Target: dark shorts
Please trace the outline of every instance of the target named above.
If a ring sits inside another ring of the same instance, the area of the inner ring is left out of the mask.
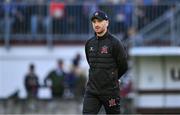
[[[99,111],[102,105],[103,105],[107,114],[120,114],[120,96],[118,95],[104,95],[106,96],[100,95],[95,95],[90,93],[86,93],[84,97],[83,108],[83,114],[98,114]]]

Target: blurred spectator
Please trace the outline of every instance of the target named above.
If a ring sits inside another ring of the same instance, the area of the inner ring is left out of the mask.
[[[134,27],[132,27],[128,29],[128,43],[129,43],[127,47],[138,46],[142,46],[143,44],[143,37],[139,34],[138,33],[136,28]]]
[[[38,0],[37,3],[38,4],[33,5],[35,4],[31,5],[31,10],[30,8],[31,12],[31,33],[33,34],[33,38],[37,33],[44,33],[44,35],[46,31],[47,32],[48,27],[49,29],[50,23],[50,19],[48,15],[47,14],[47,5],[43,3],[45,2],[42,0]]]
[[[75,88],[76,80],[75,68],[72,68],[70,72],[66,75],[65,80],[65,87],[66,85],[65,90],[66,88],[64,96],[66,98],[74,98],[74,92]]]
[[[118,1],[118,0],[116,1],[110,1],[114,4],[103,5],[101,6],[101,10],[102,8],[104,12],[105,11],[112,16],[109,18],[111,19],[113,23],[110,24],[110,29],[112,29],[114,33],[118,34],[122,34],[123,35],[132,24],[132,17],[133,5],[129,4],[129,2],[125,0]],[[117,4],[118,3],[120,4]]]
[[[25,1],[24,3],[22,0],[14,0],[16,1],[12,1],[12,14],[14,18],[13,25],[13,32],[16,33],[23,33],[27,32],[28,26],[27,27],[28,21],[27,22],[28,18],[26,15],[28,15],[27,11],[26,7],[27,9],[27,5]]]
[[[50,86],[51,88],[53,98],[61,98],[63,96],[64,90],[64,82],[65,74],[66,74],[63,67],[64,65],[64,63],[62,59],[59,59],[57,62],[57,68],[51,71],[47,76],[44,81],[44,82],[46,86]]]
[[[124,34],[128,29],[128,28],[132,26],[132,17],[133,19],[133,23],[137,28],[138,30],[141,29],[156,19],[164,13],[170,5],[162,5],[163,0],[133,0],[135,1],[129,0],[106,0],[108,1],[100,0],[77,0],[79,1],[71,0],[4,0],[4,5],[2,2],[3,0],[0,0],[1,5],[0,8],[0,32],[2,36],[9,35],[13,30],[13,35],[18,33],[26,35],[30,38],[29,34],[38,37],[35,35],[45,35],[58,34],[58,36],[53,36],[53,40],[58,37],[62,35],[62,39],[65,35],[69,35],[65,38],[69,38],[75,39],[73,34],[77,35],[90,34],[91,32],[90,27],[89,29],[90,23],[88,22],[89,16],[93,12],[99,9],[104,10],[107,14],[111,15],[110,19],[112,23],[111,23],[109,27],[112,32],[119,36],[124,36]],[[22,37],[25,39],[28,37]]]
[[[81,59],[81,55],[79,53],[77,54],[76,54],[75,58],[73,60],[73,66],[77,67],[77,65],[78,67]]]
[[[5,2],[0,4],[1,5],[0,8],[0,32],[7,34],[11,34],[10,33],[12,29],[12,25],[14,21],[13,11],[14,7],[12,2],[10,1],[5,1],[7,2],[3,1]]]
[[[64,15],[64,8],[65,6],[63,2],[56,2],[52,1],[50,4],[50,10],[49,8],[50,12],[50,15],[54,18],[59,18],[59,19],[63,17]]]
[[[84,28],[82,29],[83,33],[88,33],[89,31],[89,15],[93,15],[91,14],[99,9],[98,6],[97,2],[96,4],[97,0],[85,0],[83,3],[82,14],[84,18],[83,19],[82,21],[81,19],[82,23],[81,28]]]
[[[28,98],[34,97],[32,98],[37,98],[37,95],[39,86],[39,82],[38,77],[35,72],[35,68],[34,64],[30,64],[29,67],[29,71],[25,77],[24,82],[25,87],[27,94]]]
[[[67,75],[65,79],[66,87],[66,95],[65,93],[66,98],[72,98],[79,99],[76,101],[80,101],[78,100],[82,99],[85,89],[86,79],[85,73],[84,73],[82,68],[80,67],[81,55],[80,53],[77,53],[73,59],[72,62],[72,68],[71,66],[70,71]]]
[[[135,14],[137,18],[138,22],[136,23],[138,23],[137,27],[138,25],[138,30],[139,30],[145,26],[145,23],[146,25],[148,21],[149,21],[147,17],[146,16],[146,8],[145,4],[148,5],[149,5],[146,0],[135,0],[135,4],[137,5],[135,10]]]
[[[74,93],[75,94],[75,98],[78,100],[82,99],[83,95],[84,97],[85,90],[86,80],[87,82],[85,72],[84,73],[83,68],[81,68],[80,64],[82,57],[80,53],[77,53],[74,58],[73,61],[73,65],[76,78]]]
[[[82,99],[84,95],[85,91],[85,89],[86,81],[87,81],[85,73],[82,71],[78,73],[77,72],[76,79],[75,90],[74,91],[75,97],[77,100],[78,101]]]
[[[82,24],[84,17],[84,15],[82,15],[83,10],[83,6],[81,5],[66,5],[65,9],[66,17],[65,17],[67,21],[67,25],[69,28],[68,27],[68,32],[73,33],[81,33],[81,32],[83,29],[82,30],[81,25],[83,25],[83,22]],[[78,13],[75,13],[76,12]]]
[[[74,72],[76,76],[80,74],[82,70],[82,68],[80,68],[80,63],[82,58],[80,53],[77,53],[73,59],[72,62],[72,66],[71,70],[74,71]]]
[[[64,2],[60,2],[52,1],[50,3],[49,9],[50,15],[52,19],[52,23],[53,29],[52,27],[53,31],[52,29],[53,33],[57,34],[55,33],[61,33],[66,31],[67,29],[66,25],[64,24],[66,24],[66,20],[64,19],[65,13],[65,6]]]
[[[4,15],[5,17],[4,12],[3,6],[4,7],[2,3],[0,1],[0,34],[3,33],[4,33],[4,27],[3,29],[4,25],[4,17],[5,19]]]
[[[74,98],[75,94],[74,95],[75,91],[75,87],[77,78],[79,71],[80,68],[79,67],[80,62],[81,58],[81,56],[78,52],[74,58],[73,57],[72,63],[72,67],[70,68],[70,72],[66,75],[65,79],[66,87],[65,97],[68,98]]]

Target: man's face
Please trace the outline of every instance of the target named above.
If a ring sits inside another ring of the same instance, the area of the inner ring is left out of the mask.
[[[92,21],[92,25],[95,32],[96,33],[101,34],[102,33],[107,29],[109,22],[108,20],[103,20],[95,19],[93,20]]]
[[[63,62],[58,62],[58,68],[63,69]]]

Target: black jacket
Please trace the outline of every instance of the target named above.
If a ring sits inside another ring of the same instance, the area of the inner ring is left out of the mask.
[[[104,94],[111,93],[115,91],[117,91],[118,94],[119,92],[119,86],[118,79],[126,72],[128,67],[127,62],[127,55],[123,46],[120,41],[108,32],[105,35],[99,38],[98,39],[96,35],[87,41],[85,47],[86,56],[88,63],[90,67],[89,72],[89,80],[87,84],[87,88],[86,91],[89,92],[99,94]]]
[[[25,77],[24,82],[25,88],[29,97],[30,96],[32,95],[33,96],[37,96],[39,85],[39,83],[38,76],[34,74],[30,73],[28,73]]]

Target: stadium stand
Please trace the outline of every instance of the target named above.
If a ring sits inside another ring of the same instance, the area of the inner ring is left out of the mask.
[[[179,8],[178,4],[166,4],[160,0],[151,0],[137,1],[123,0],[118,3],[113,0],[109,0],[108,2],[104,2],[98,1],[90,2],[86,0],[85,1],[75,2],[72,0],[65,1],[59,0],[44,2],[47,0],[37,0],[36,4],[32,1],[15,0],[11,1],[8,0],[0,3],[0,15],[1,19],[0,24],[0,38],[1,44],[5,44],[28,43],[33,43],[52,44],[64,41],[65,42],[77,42],[84,43],[92,33],[91,24],[89,21],[89,17],[93,11],[99,9],[103,10],[108,13],[111,21],[110,28],[111,32],[116,34],[121,39],[128,39],[128,35],[127,31],[132,27],[137,28],[137,33],[141,35],[144,41],[143,43],[149,45],[158,44],[156,45],[161,45],[162,39],[166,39],[162,45],[169,45],[174,44],[178,45],[176,39],[179,28],[175,26],[179,24],[178,18],[179,16]],[[164,36],[164,34],[168,34]]]
[[[106,11],[110,19],[110,23],[109,30],[117,36],[122,41],[129,52],[129,64],[130,70],[120,83],[121,87],[122,103],[122,113],[126,114],[135,113],[145,114],[148,113],[180,113],[180,104],[174,104],[173,98],[179,100],[178,95],[173,94],[179,94],[179,89],[170,89],[173,88],[178,88],[179,81],[173,82],[168,78],[169,72],[168,70],[170,67],[172,76],[178,76],[179,69],[178,62],[180,54],[178,50],[180,45],[180,0],[0,0],[0,51],[3,53],[0,53],[0,70],[0,75],[7,75],[8,71],[6,68],[14,70],[13,64],[17,66],[19,64],[15,74],[19,72],[25,71],[25,65],[31,61],[36,61],[37,67],[42,69],[37,70],[41,75],[39,76],[45,75],[45,72],[52,67],[53,63],[57,58],[62,57],[66,62],[70,63],[72,58],[77,51],[84,52],[84,45],[87,39],[94,34],[91,26],[90,17],[93,11],[100,9],[100,10]],[[82,107],[82,98],[78,101],[73,98],[68,98],[55,100],[51,99],[31,99],[27,100],[23,98],[19,99],[21,91],[17,90],[13,91],[12,90],[16,84],[14,82],[6,93],[4,97],[0,97],[0,114],[8,114],[15,113],[20,114],[31,113],[42,114],[46,113],[53,114],[77,114],[81,113]],[[8,82],[9,84],[11,79],[20,81],[20,76],[13,77],[10,74],[6,76],[9,80],[0,77],[0,84],[3,80]],[[146,88],[144,89],[137,89],[133,94],[135,81],[140,84],[139,88]],[[145,83],[150,84],[154,79],[156,76],[158,83],[153,86],[151,85],[144,85]],[[159,89],[153,89],[156,85],[164,88],[163,90]],[[155,99],[155,108],[151,101],[151,99]],[[145,89],[149,86],[152,86],[150,90]],[[11,91],[13,93],[9,96],[6,95]],[[136,73],[134,74],[131,73],[131,68]],[[40,88],[48,89],[45,85]],[[9,46],[13,49],[9,52]],[[0,91],[3,91],[3,87],[0,87]],[[6,86],[5,81],[2,85],[2,86]],[[150,99],[148,94],[153,95]],[[83,57],[83,62],[87,61]],[[86,64],[82,69],[86,69]],[[11,59],[12,63],[8,63]],[[163,87],[159,82],[163,83]],[[21,46],[19,47],[13,47],[14,46]],[[148,98],[150,101],[146,101]],[[163,73],[162,75],[158,73]],[[156,101],[158,99],[161,101]]]

